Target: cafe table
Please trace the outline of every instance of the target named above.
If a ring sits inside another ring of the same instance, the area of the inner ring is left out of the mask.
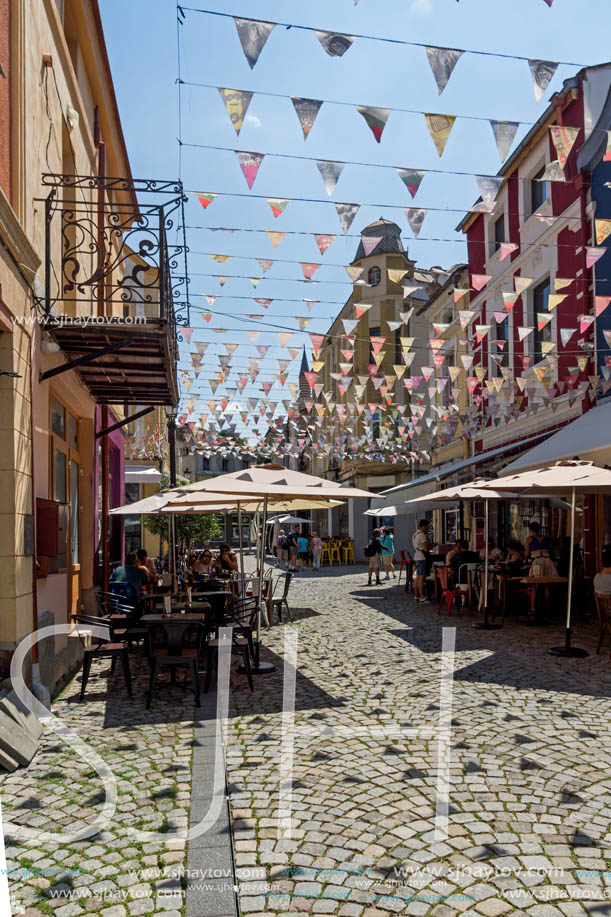
[[[191,607],[193,608],[206,605],[208,610],[212,610],[214,616],[215,624],[219,625],[223,624],[224,612],[227,600],[233,596],[233,592],[226,590],[219,590],[217,591],[200,591],[192,595]]]

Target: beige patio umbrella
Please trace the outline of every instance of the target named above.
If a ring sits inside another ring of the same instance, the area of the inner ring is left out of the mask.
[[[173,505],[187,504],[196,505],[210,500],[210,495],[221,493],[232,494],[237,498],[263,499],[263,506],[261,532],[265,533],[268,508],[270,502],[276,506],[280,502],[279,498],[310,501],[310,506],[322,500],[343,500],[357,498],[373,498],[373,493],[353,487],[346,487],[319,477],[291,470],[279,464],[268,464],[256,466],[196,482],[177,489],[182,493]],[[263,575],[265,562],[265,539],[262,535],[261,541],[257,637],[259,636],[262,598]],[[273,667],[260,667],[257,658],[255,672],[272,671]]]
[[[534,496],[547,493],[570,497],[571,506],[570,543],[567,609],[564,647],[550,647],[549,654],[566,657],[584,657],[588,655],[587,650],[571,647],[571,604],[572,598],[574,530],[576,494],[611,494],[611,471],[597,466],[591,462],[575,460],[559,462],[533,470],[505,476],[485,483],[482,488],[500,492],[512,491],[523,495]]]
[[[414,504],[416,509],[418,503],[428,503],[483,500],[485,508],[485,518],[484,539],[485,549],[484,572],[483,605],[484,621],[473,624],[474,628],[487,630],[500,629],[502,625],[490,622],[488,610],[488,595],[489,563],[487,547],[489,534],[489,500],[508,500],[512,494],[496,491],[486,486],[489,482],[485,479],[478,479],[466,484],[453,486],[407,502],[407,505]]]

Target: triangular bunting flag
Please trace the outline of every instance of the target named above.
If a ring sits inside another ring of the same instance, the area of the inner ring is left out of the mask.
[[[519,122],[490,120],[490,124],[492,128],[497,146],[497,148],[501,162],[505,162],[519,126]]]
[[[273,214],[276,218],[282,214],[290,201],[290,199],[266,198],[267,203],[269,204],[272,210]]]
[[[568,294],[558,294],[549,294],[548,298],[548,302],[547,306],[549,311],[551,311],[559,305],[567,298]]]
[[[239,151],[235,151],[239,163],[242,170],[248,186],[251,190],[260,166],[263,160],[265,154],[252,152]]]
[[[361,241],[366,256],[369,256],[377,246],[382,240],[382,237],[375,237],[362,235],[361,237]]]
[[[441,95],[447,84],[458,61],[464,52],[460,50],[446,48],[425,46],[427,57],[437,85],[438,95]]]
[[[210,193],[198,193],[197,196],[200,203],[205,210],[218,196],[218,194]]]
[[[262,259],[256,258],[259,264],[264,275],[268,271],[274,263],[274,261],[270,259]]]
[[[328,55],[334,57],[342,57],[351,46],[356,37],[344,34],[319,30],[315,30],[317,38]]]
[[[335,205],[338,217],[344,233],[347,234],[357,213],[360,208],[360,204],[340,203],[336,203]]]
[[[561,166],[558,160],[555,160],[548,163],[545,167],[543,174],[538,178],[533,180],[539,181],[566,182],[566,179]]]
[[[471,274],[471,282],[473,286],[476,291],[480,291],[489,281],[491,279],[491,275],[479,274]]]
[[[595,231],[596,243],[599,247],[608,238],[611,233],[611,219],[598,219],[594,221],[595,223]]]
[[[555,62],[533,59],[529,59],[528,63],[531,74],[536,102],[539,102],[547,89],[559,65]]]
[[[426,171],[403,168],[397,168],[397,173],[407,188],[413,198],[414,198],[426,173]]]
[[[520,276],[514,276],[514,285],[516,293],[518,296],[522,294],[524,290],[528,288],[533,282],[533,278],[531,278]]]
[[[417,238],[421,230],[425,218],[428,212],[428,209],[408,208],[404,208],[404,212],[411,230],[415,238]]]
[[[499,260],[501,261],[505,259],[508,255],[516,251],[520,247],[515,243],[501,243],[500,247]]]
[[[338,180],[341,174],[345,164],[341,162],[330,161],[326,160],[316,160],[316,164],[323,180],[326,192],[330,196],[333,194]]]
[[[265,44],[275,25],[275,23],[233,17],[240,42],[245,56],[251,69],[253,69]]]
[[[442,156],[453,126],[456,119],[455,116],[438,114],[425,113],[424,115],[427,127],[440,157]]]
[[[595,296],[595,313],[596,317],[600,316],[607,308],[611,301],[611,297]]]
[[[323,103],[322,101],[302,98],[291,98],[293,104],[301,126],[305,141],[307,139],[316,119],[318,113]]]
[[[581,129],[577,127],[569,127],[558,125],[552,125],[550,128],[551,137],[557,154],[560,166],[564,169],[571,150]]]
[[[266,230],[266,234],[273,247],[276,248],[281,243],[284,238],[286,234],[285,232],[267,231]]]
[[[318,234],[314,234],[314,237],[319,248],[321,255],[324,255],[325,253],[335,240],[336,236],[334,235]]]
[[[603,247],[586,247],[586,266],[589,270],[605,253],[607,249]]]
[[[495,200],[501,185],[504,180],[504,176],[474,175],[481,197],[485,203],[490,203]]]
[[[568,342],[572,336],[576,333],[577,329],[575,328],[560,328],[560,334],[563,347],[566,347]]]
[[[357,110],[363,117],[368,126],[372,132],[377,142],[380,143],[383,131],[391,111],[390,109],[361,106],[356,106]]]
[[[239,135],[245,117],[253,95],[251,91],[238,90],[223,88],[218,89],[225,106],[227,113],[236,132]]]
[[[520,342],[524,340],[529,334],[533,332],[534,327],[524,326],[520,326],[522,327],[518,327],[518,336]]]
[[[306,280],[310,280],[316,271],[321,265],[318,263],[310,263],[300,262],[304,276]]]

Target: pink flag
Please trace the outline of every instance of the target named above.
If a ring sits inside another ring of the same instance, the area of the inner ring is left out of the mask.
[[[316,271],[321,265],[318,263],[310,263],[300,262],[303,272],[305,279],[310,280]]]
[[[334,235],[314,234],[314,237],[321,253],[323,256],[327,250],[332,244],[337,236]]]
[[[606,247],[586,247],[586,266],[589,270],[602,256],[606,251]]]
[[[325,339],[325,335],[310,333],[309,336],[311,340],[314,351],[319,351]]]
[[[185,340],[189,343],[194,329],[189,327],[186,327],[182,328],[180,333],[181,333]]]
[[[499,260],[501,261],[505,259],[508,255],[516,251],[520,247],[515,243],[501,243],[500,247],[500,251]]]
[[[488,283],[491,278],[491,275],[479,274],[473,274],[471,277],[471,281],[473,286],[475,290],[479,291]]]
[[[252,189],[252,187],[265,154],[253,152],[235,151],[237,157],[249,188]]]
[[[595,299],[595,310],[596,318],[603,313],[606,309],[611,301],[611,297],[607,297],[597,296]]]

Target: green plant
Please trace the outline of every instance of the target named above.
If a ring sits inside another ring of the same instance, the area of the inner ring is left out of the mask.
[[[217,521],[216,515],[212,513],[199,514],[175,514],[176,539],[180,551],[188,551],[195,542],[199,544],[220,538],[222,533]],[[164,540],[168,541],[168,515],[160,513],[141,515],[141,522],[148,531],[157,536],[161,536]],[[169,488],[171,482],[166,478],[162,478],[157,491],[161,492]]]

